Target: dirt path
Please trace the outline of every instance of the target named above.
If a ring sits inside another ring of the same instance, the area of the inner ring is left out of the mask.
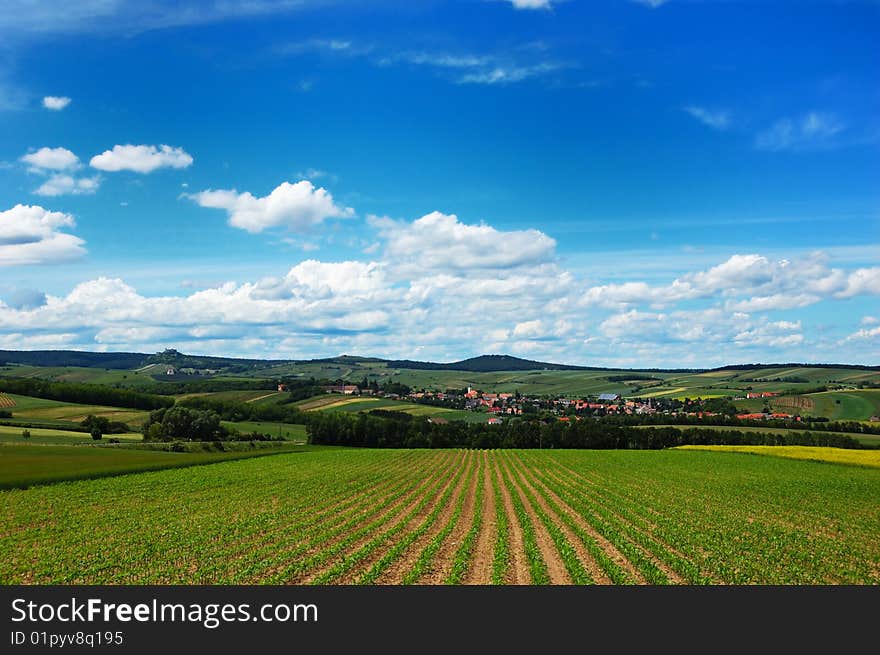
[[[263,399],[278,395],[284,392],[275,391],[275,392],[269,393],[258,397],[247,400],[245,403],[253,403]]]
[[[430,543],[449,521],[453,515],[457,500],[461,493],[465,479],[463,474],[454,492],[430,528],[405,549],[401,556],[390,565],[377,580],[376,584],[402,584],[404,578],[418,561],[425,547]],[[431,510],[427,508],[421,515],[422,520],[430,514]],[[461,466],[471,465],[469,460]],[[438,496],[442,496],[442,491]]]
[[[594,581],[598,584],[612,584],[611,579],[589,552],[579,537],[565,523],[546,501],[539,490],[533,485],[538,481],[527,478],[524,472],[528,467],[522,462],[517,460],[517,466],[513,466],[517,473],[520,481],[533,495],[541,508],[561,530],[575,551],[581,563]],[[555,504],[563,511],[570,510],[564,503],[559,502],[557,498],[553,498]],[[547,486],[541,485],[541,490],[545,490]],[[529,475],[533,473],[529,469]]]
[[[506,458],[503,458],[502,464],[531,522],[536,543],[541,553],[542,558],[547,566],[550,583],[554,585],[572,584],[571,578],[549,532],[520,486]]]
[[[456,553],[459,546],[469,530],[473,522],[476,491],[479,476],[482,474],[481,459],[478,454],[474,454],[474,471],[467,489],[460,515],[452,530],[444,540],[434,559],[432,570],[419,580],[419,584],[443,584],[452,571]]]
[[[467,575],[464,580],[464,584],[479,585],[486,585],[491,584],[494,545],[497,532],[495,500],[491,482],[491,467],[488,451],[483,451],[482,456],[483,493],[482,502],[482,513],[481,528],[477,538],[474,550],[473,561]]]
[[[511,556],[512,564],[507,583],[517,585],[531,585],[531,577],[525,552],[522,529],[519,523],[509,491],[504,483],[496,457],[492,457],[495,477],[497,481],[503,501],[508,524],[509,544],[509,549]]]

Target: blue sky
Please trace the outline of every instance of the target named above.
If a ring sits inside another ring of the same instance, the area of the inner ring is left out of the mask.
[[[880,364],[879,78],[880,6],[875,2],[656,0],[399,2],[395,1],[265,0],[255,3],[84,0],[62,15],[49,2],[13,0],[0,24],[0,348],[155,351],[165,347],[218,355],[311,358],[345,353],[448,361],[491,351],[558,362],[635,367],[790,361]]]

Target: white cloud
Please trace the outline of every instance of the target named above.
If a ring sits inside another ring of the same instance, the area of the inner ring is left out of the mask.
[[[50,211],[38,206],[29,206],[19,204],[8,210],[0,212],[0,266],[6,266],[55,262],[76,258],[85,254],[84,241],[78,237],[59,231],[65,228],[72,228],[75,224],[73,217],[68,214]]]
[[[192,156],[179,147],[172,147],[164,144],[157,147],[153,145],[129,145],[115,145],[112,149],[95,156],[90,161],[90,165],[94,168],[111,172],[126,170],[142,173],[149,173],[160,168],[170,168],[181,169],[190,166],[193,162]]]
[[[698,106],[687,106],[682,109],[690,115],[704,124],[715,129],[722,130],[730,126],[730,116],[728,111],[714,111]]]
[[[515,9],[550,9],[552,6],[551,0],[509,0],[509,1]]]
[[[296,183],[283,182],[265,197],[255,197],[250,192],[239,193],[235,190],[207,190],[192,194],[184,194],[202,207],[225,209],[229,217],[229,224],[252,233],[258,233],[268,228],[277,227],[285,227],[294,231],[304,231],[321,223],[328,218],[348,218],[354,215],[354,209],[336,204],[331,194],[323,188],[317,188],[309,181],[303,180]]]
[[[864,316],[861,320],[861,325],[872,325],[880,323],[880,319],[876,317],[872,316]]]
[[[854,341],[864,341],[880,339],[880,326],[872,328],[863,328],[854,333],[853,333],[846,337],[845,342]]]
[[[36,151],[23,156],[19,159],[30,166],[32,172],[39,172],[43,170],[70,170],[80,167],[79,158],[71,151],[62,147],[53,148],[43,147]]]
[[[556,242],[552,238],[534,229],[510,231],[500,231],[486,224],[471,225],[460,222],[456,216],[435,211],[409,223],[392,221],[384,218],[368,217],[368,221],[379,230],[380,234],[386,241],[386,257],[398,264],[412,268],[451,271],[467,269],[506,269],[547,263],[554,259]]]
[[[86,195],[95,193],[100,185],[100,176],[76,178],[69,173],[81,167],[78,157],[68,149],[62,147],[52,148],[44,147],[36,151],[22,156],[19,160],[29,165],[29,172],[50,176],[33,193],[37,195],[52,197],[64,195]]]
[[[747,314],[739,312],[729,313],[717,308],[703,310],[685,310],[666,313],[652,313],[633,310],[612,316],[601,323],[599,327],[601,333],[617,342],[621,348],[626,344],[649,344],[656,348],[662,348],[668,343],[734,344],[738,347],[764,346],[774,348],[779,348],[797,345],[804,340],[799,322],[784,321],[770,322],[763,318],[754,318]]]
[[[64,109],[71,103],[71,98],[63,96],[45,96],[42,101],[42,104],[44,108],[55,111],[59,111]]]
[[[785,118],[778,121],[769,128],[759,133],[755,143],[758,149],[770,151],[795,151],[820,148],[826,148],[835,145],[834,137],[845,129],[845,125],[834,115],[825,113],[811,112],[798,119]]]
[[[762,323],[741,332],[733,336],[733,340],[736,345],[744,347],[755,346],[767,346],[773,348],[783,348],[798,345],[804,341],[804,336],[800,333],[801,327],[800,322],[778,321],[776,322]]]
[[[33,192],[37,195],[53,197],[64,195],[87,195],[94,194],[100,185],[100,176],[91,177],[75,178],[73,176],[65,174],[54,174]]]
[[[541,336],[544,332],[544,327],[541,320],[533,320],[531,321],[517,323],[513,329],[512,336],[516,338],[525,339],[535,338]]]
[[[880,294],[880,267],[874,267],[872,268],[861,268],[854,271],[845,278],[845,287],[835,294],[839,298],[849,298],[858,295],[876,295]]]
[[[670,0],[631,0],[632,2],[653,8],[657,8],[667,3]]]
[[[767,311],[783,310],[803,307],[814,304],[822,299],[818,296],[809,294],[788,294],[780,293],[767,296],[756,296],[745,300],[727,303],[726,306],[729,310],[746,312]]]
[[[581,298],[581,304],[617,308],[640,304],[664,305],[689,300],[710,298],[719,296],[728,298],[727,308],[733,311],[758,311],[804,307],[827,297],[847,298],[857,295],[880,294],[880,267],[859,269],[847,274],[842,270],[827,267],[827,256],[821,253],[815,253],[796,261],[782,260],[772,261],[759,254],[734,255],[724,262],[707,270],[682,275],[667,285],[651,286],[644,282],[632,282],[594,286],[585,290]]]

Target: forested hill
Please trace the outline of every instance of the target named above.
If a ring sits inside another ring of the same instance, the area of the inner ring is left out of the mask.
[[[276,365],[334,363],[352,366],[383,363],[390,369],[441,370],[486,373],[505,371],[600,371],[623,370],[604,367],[568,365],[529,360],[507,355],[483,355],[454,362],[445,363],[409,360],[386,360],[378,358],[346,355],[308,360],[262,359],[251,359],[183,354],[172,348],[159,353],[95,352],[64,350],[46,350],[28,351],[0,350],[0,364],[14,364],[49,367],[75,367],[117,369],[135,369],[151,364],[168,364],[177,367],[208,368],[221,370],[226,373],[239,372]],[[849,364],[786,363],[729,365],[715,368],[634,368],[629,370],[644,372],[671,373],[696,373],[725,370],[736,371],[778,368],[828,368],[879,371],[880,367]]]
[[[523,359],[507,355],[484,355],[455,362],[447,363],[428,362],[409,360],[391,360],[386,363],[389,368],[395,368],[425,370],[454,370],[474,372],[485,372],[533,370],[602,370],[600,368],[547,363]]]
[[[117,369],[131,369],[139,367],[146,362],[148,355],[141,353],[113,352],[108,353],[58,350],[22,351],[0,350],[0,364],[4,363],[51,367],[75,367]]]

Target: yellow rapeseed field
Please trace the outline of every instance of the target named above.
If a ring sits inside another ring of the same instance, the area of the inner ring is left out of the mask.
[[[680,449],[746,453],[825,462],[861,465],[863,466],[880,467],[880,450],[858,450],[829,447],[794,446],[766,446],[756,445],[752,446],[724,445],[709,445],[705,446],[687,445],[679,447]]]

